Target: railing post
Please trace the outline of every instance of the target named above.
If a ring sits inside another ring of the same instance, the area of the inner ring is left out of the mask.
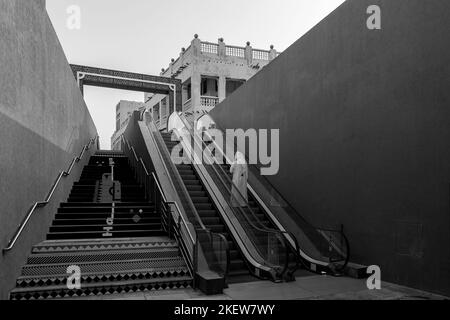
[[[198,269],[198,232],[196,232],[194,248],[193,247],[194,252],[193,271],[194,274],[192,275],[193,279],[193,285],[194,289],[196,289],[197,281],[196,281]]]
[[[223,38],[219,38],[218,41],[218,56],[224,58],[226,57],[226,45]]]
[[[149,202],[149,197],[148,186],[149,182],[148,184],[149,177],[147,174],[144,178],[144,182],[145,198],[146,202]]]
[[[168,228],[169,238],[172,239],[173,239],[173,232],[172,227],[173,229],[173,222],[172,224],[173,217],[172,210],[171,206],[168,206],[167,218],[168,222]]]
[[[162,200],[161,196],[158,191],[157,193],[155,190],[155,198],[154,200],[155,210],[158,215],[162,215],[163,212],[162,207]],[[155,186],[156,188],[156,185]]]
[[[201,41],[198,36],[198,34],[196,34],[195,33],[194,38],[191,43],[192,51],[192,52],[194,56],[198,56],[201,55]]]
[[[271,61],[276,58],[278,54],[276,50],[275,50],[273,45],[270,46],[269,56],[269,60]]]
[[[247,44],[245,48],[245,58],[247,61],[247,63],[249,66],[252,65],[253,61],[253,50],[250,42],[247,42]]]
[[[156,183],[152,174],[151,179],[151,184],[150,201],[155,204],[155,209],[156,207]]]

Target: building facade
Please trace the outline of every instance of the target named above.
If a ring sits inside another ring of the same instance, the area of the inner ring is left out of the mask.
[[[187,49],[183,48],[178,59],[172,59],[168,68],[162,70],[161,76],[180,79],[183,84],[182,96],[183,106],[183,113],[192,123],[205,114],[209,113],[214,107],[235,91],[249,79],[279,55],[272,45],[269,50],[253,49],[249,41],[245,47],[226,45],[222,38],[215,43],[201,41],[196,34],[190,45]],[[162,129],[166,128],[168,117],[168,97],[160,94],[145,94],[145,100],[146,108],[153,116],[158,126]]]
[[[116,107],[116,129],[111,139],[111,150],[121,150],[121,146],[120,139],[127,126],[128,122],[133,111],[143,110],[145,108],[145,104],[141,102],[121,100]]]

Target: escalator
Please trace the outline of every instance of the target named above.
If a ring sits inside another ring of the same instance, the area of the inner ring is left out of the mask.
[[[230,273],[231,277],[249,273],[258,279],[270,279],[275,282],[286,281],[291,281],[295,279],[293,275],[298,266],[297,244],[295,238],[292,246],[287,239],[294,237],[286,232],[276,229],[260,210],[255,212],[255,204],[242,207],[236,206],[230,196],[232,188],[230,183],[224,183],[215,166],[199,164],[195,162],[177,161],[176,158],[188,157],[196,157],[194,149],[195,141],[190,141],[190,135],[186,141],[185,132],[179,131],[175,128],[168,133],[162,133],[158,131],[148,114],[146,122],[149,131],[155,136],[155,140],[161,139],[160,152],[167,152],[166,163],[185,163],[176,166],[177,175],[182,176],[182,183],[187,189],[196,211],[207,228],[212,228],[213,231],[220,231],[227,239],[230,245],[231,258],[230,265]]]
[[[220,188],[225,190],[219,190],[218,175],[214,175],[207,171],[212,167],[198,165],[194,162],[178,161],[182,158],[192,156],[191,143],[186,144],[177,131],[161,132],[149,113],[136,114],[134,120],[142,135],[146,149],[154,171],[166,194],[180,205],[181,211],[189,223],[193,234],[207,234],[216,239],[205,246],[200,243],[209,265],[215,266],[217,260],[220,274],[224,274],[228,283],[245,282],[260,279],[268,279],[277,282],[294,280],[293,274],[298,264],[297,250],[292,248],[282,231],[272,228],[270,222],[261,220],[262,214],[255,215],[251,208],[247,208],[252,213],[251,218],[246,212],[246,208],[237,207],[233,205],[229,195],[231,191],[229,185],[220,184]],[[132,137],[131,130],[124,135]],[[224,247],[223,241],[227,244],[226,251]],[[222,244],[219,238],[223,238]]]
[[[276,224],[271,220],[267,213],[261,205],[249,191],[248,198],[248,207],[243,208],[244,213],[252,222],[270,230],[273,230],[277,228]],[[232,186],[232,182],[233,176],[230,171],[231,167],[229,164],[221,164],[221,170],[217,170],[222,179],[220,179],[222,183],[225,183],[230,189]],[[295,273],[300,267],[297,254],[293,251],[295,251],[294,247],[291,246],[289,252],[289,268]],[[215,182],[220,183],[217,178]],[[226,163],[225,159],[223,163]]]
[[[210,229],[211,231],[223,234],[228,242],[230,253],[230,262],[228,278],[230,284],[231,283],[242,280],[249,280],[250,273],[239,249],[230,234],[221,216],[195,171],[193,166],[188,164],[175,165],[181,177],[200,217],[206,228]],[[168,133],[160,133],[170,153],[172,153],[173,149],[177,146],[179,142],[172,139],[172,134]]]
[[[337,228],[321,228],[312,225],[298,212],[288,202],[269,181],[266,177],[261,175],[261,168],[251,163],[248,167],[248,205],[247,214],[251,211],[250,217],[258,216],[261,222],[286,232],[286,236],[291,235],[290,242],[298,242],[293,247],[297,248],[296,254],[302,266],[309,271],[321,274],[325,273],[337,276],[341,276],[346,269],[350,255],[349,243],[344,233],[342,225]],[[224,150],[234,150],[232,154],[239,149],[235,141],[225,141],[225,146],[216,144],[214,137],[218,134],[223,136],[225,130],[219,127],[209,115],[205,115],[198,123],[198,128],[210,128],[210,130],[200,132],[193,128],[189,128],[190,133],[201,141],[205,141],[203,151],[207,148],[214,155],[213,161],[222,182],[229,187],[232,183],[232,177],[230,173],[230,165],[234,159],[228,157]],[[190,127],[182,115],[174,114],[174,118],[184,126]]]

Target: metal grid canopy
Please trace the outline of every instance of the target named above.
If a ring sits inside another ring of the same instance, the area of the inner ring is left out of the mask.
[[[142,92],[147,93],[164,94],[169,96],[169,115],[176,111],[182,111],[182,87],[181,80],[172,78],[127,72],[79,65],[71,65],[71,67],[78,85],[82,93],[85,85]]]

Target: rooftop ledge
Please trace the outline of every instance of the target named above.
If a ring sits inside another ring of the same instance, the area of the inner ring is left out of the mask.
[[[172,59],[168,69],[162,69],[161,75],[165,76],[175,77],[191,64],[185,61],[187,56],[198,56],[205,55],[210,57],[215,55],[219,58],[233,57],[237,59],[245,60],[249,66],[256,62],[260,61],[269,62],[276,58],[280,53],[275,50],[273,45],[270,46],[270,50],[257,49],[253,49],[248,41],[245,47],[226,45],[223,38],[218,39],[218,43],[201,41],[196,34],[188,48],[182,48],[180,55],[177,59]]]

